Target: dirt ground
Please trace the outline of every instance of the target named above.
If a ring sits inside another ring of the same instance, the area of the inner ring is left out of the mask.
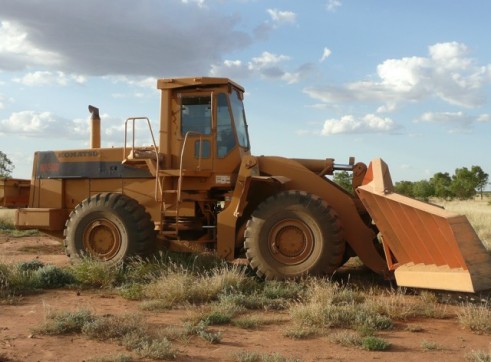
[[[491,353],[491,339],[489,335],[477,335],[461,327],[455,314],[458,307],[451,307],[453,317],[443,320],[428,319],[399,323],[391,330],[376,334],[391,343],[391,349],[383,352],[371,352],[356,348],[343,347],[330,341],[328,335],[301,340],[293,340],[283,335],[288,325],[288,313],[262,312],[262,317],[284,319],[284,322],[262,326],[255,330],[246,330],[231,326],[213,326],[212,331],[222,333],[222,341],[218,344],[211,344],[195,336],[186,341],[174,342],[179,351],[178,361],[233,361],[235,354],[246,351],[267,354],[277,353],[287,359],[298,359],[302,361],[351,361],[366,360],[389,361],[464,361],[469,352],[479,350]],[[78,291],[65,289],[49,291],[25,297],[16,305],[0,305],[0,362],[7,361],[85,361],[92,358],[121,354],[132,355],[135,360],[139,359],[116,343],[94,341],[79,335],[59,336],[47,336],[34,334],[32,329],[42,324],[47,308],[65,311],[86,308],[99,315],[119,315],[129,313],[140,313],[154,328],[164,328],[168,326],[182,326],[183,320],[192,310],[176,310],[165,312],[146,312],[139,309],[139,302],[129,301],[105,291]],[[35,259],[60,266],[67,265],[69,261],[63,254],[62,248],[58,241],[42,236],[15,238],[0,235],[0,261],[25,261]],[[407,331],[412,324],[422,327],[422,332]]]

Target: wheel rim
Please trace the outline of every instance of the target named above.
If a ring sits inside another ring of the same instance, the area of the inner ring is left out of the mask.
[[[274,225],[269,234],[268,243],[271,254],[277,261],[287,265],[293,265],[298,264],[306,260],[311,255],[314,248],[314,237],[309,227],[303,221],[292,219],[287,219],[279,222]]]
[[[116,225],[112,222],[106,219],[101,220],[96,220],[90,223],[85,230],[83,236],[83,243],[85,248],[91,255],[104,260],[110,260],[118,253],[121,247],[121,235]]]

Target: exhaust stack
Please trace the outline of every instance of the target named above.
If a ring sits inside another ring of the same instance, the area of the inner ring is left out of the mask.
[[[89,111],[91,114],[91,128],[90,147],[93,148],[100,148],[101,146],[100,118],[99,113],[99,109],[91,105],[88,106]]]

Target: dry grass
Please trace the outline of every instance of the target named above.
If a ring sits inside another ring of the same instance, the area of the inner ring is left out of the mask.
[[[482,200],[479,199],[462,201],[455,200],[451,201],[436,201],[437,204],[440,204],[450,211],[460,214],[466,215],[470,223],[471,223],[479,237],[487,249],[487,250],[491,251],[491,206],[489,198],[486,197]]]
[[[479,305],[467,304],[462,308],[458,314],[458,317],[460,324],[478,334],[491,334],[491,310],[488,305]]]

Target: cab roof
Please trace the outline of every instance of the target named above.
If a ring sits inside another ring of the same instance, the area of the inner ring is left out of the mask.
[[[171,89],[184,88],[204,86],[211,86],[230,85],[244,92],[244,88],[238,84],[227,78],[211,77],[186,77],[184,78],[166,78],[158,79],[157,84],[157,89]]]

